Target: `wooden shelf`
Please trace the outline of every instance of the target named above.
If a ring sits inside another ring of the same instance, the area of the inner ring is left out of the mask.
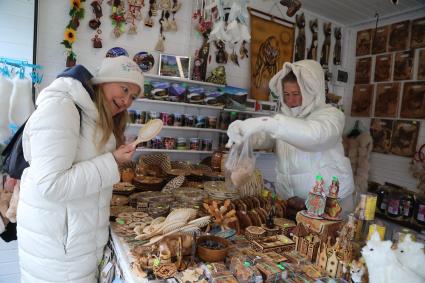
[[[159,149],[141,148],[137,148],[136,151],[141,152],[154,152],[173,153],[179,153],[198,154],[211,154],[214,152],[212,151],[208,151],[190,150],[175,150]]]
[[[196,85],[208,86],[213,87],[217,87],[217,88],[221,87],[225,87],[225,85],[216,84],[207,82],[192,80],[175,77],[162,76],[153,74],[149,74],[145,73],[144,76],[146,78],[160,80],[174,81],[179,82],[191,84]]]
[[[160,104],[177,105],[186,107],[203,108],[210,109],[223,110],[223,107],[219,106],[213,106],[207,105],[195,104],[180,102],[165,101],[148,99],[146,98],[140,98],[134,101],[138,102],[151,103],[156,104]]]
[[[227,131],[225,130],[209,128],[203,128],[187,127],[169,126],[163,126],[163,129],[177,130],[188,131],[195,131],[212,132],[227,133]],[[143,124],[139,124],[131,123],[127,125],[131,127],[141,127],[145,125]]]
[[[275,112],[271,112],[257,111],[242,110],[230,109],[224,108],[223,111],[230,112],[246,113],[247,114],[259,115],[270,116],[270,115]]]
[[[414,223],[393,219],[379,212],[376,212],[375,215],[376,217],[392,223],[402,227],[408,228],[413,230],[419,233],[423,230],[425,230],[425,227],[422,226]]]

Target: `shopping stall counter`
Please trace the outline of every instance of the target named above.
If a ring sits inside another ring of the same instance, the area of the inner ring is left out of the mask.
[[[159,282],[155,280],[150,280],[143,278],[137,277],[133,272],[131,268],[131,262],[133,259],[130,253],[130,250],[127,244],[111,229],[111,239],[112,247],[115,253],[117,261],[117,269],[121,272],[121,276],[125,283],[136,283]]]

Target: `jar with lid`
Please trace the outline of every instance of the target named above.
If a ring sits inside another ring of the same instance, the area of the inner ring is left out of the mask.
[[[414,198],[412,194],[408,193],[406,193],[403,197],[401,201],[402,212],[402,216],[403,220],[407,220],[411,218],[413,214],[414,204]]]
[[[390,217],[397,219],[401,219],[402,217],[402,205],[401,201],[403,196],[401,193],[397,192],[393,192],[389,194],[387,210],[387,215]]]
[[[414,208],[413,217],[415,221],[416,222],[421,225],[425,225],[425,196],[418,196],[415,203]]]
[[[377,209],[378,209],[380,213],[385,214],[387,210],[388,199],[389,191],[388,193],[388,188],[385,186],[380,186],[377,192]]]

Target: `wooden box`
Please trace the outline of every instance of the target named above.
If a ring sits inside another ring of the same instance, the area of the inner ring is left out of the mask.
[[[340,221],[333,221],[322,219],[315,219],[309,218],[305,216],[300,213],[296,214],[296,219],[297,223],[301,223],[303,224],[307,227],[313,232],[318,234],[321,236],[329,237],[329,236],[333,238],[337,237],[338,233],[342,226],[343,222],[342,220]]]
[[[294,221],[284,218],[274,218],[274,224],[281,229],[281,234],[283,234],[288,237],[289,237],[292,231],[296,226],[296,224]]]
[[[260,272],[262,275],[263,279],[265,283],[272,282],[283,282],[282,275],[283,270],[276,264],[270,261],[265,260],[257,263],[255,266]]]
[[[260,239],[255,240],[251,242],[251,245],[254,250],[264,253],[273,251],[276,252],[281,253],[287,251],[291,251],[295,249],[295,242],[283,235],[278,235],[274,236],[270,236]]]

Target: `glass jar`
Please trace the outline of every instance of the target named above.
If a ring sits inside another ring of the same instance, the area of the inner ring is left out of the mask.
[[[425,197],[423,196],[419,197],[417,197],[414,207],[414,211],[413,215],[415,222],[419,223],[417,224],[425,225]]]
[[[405,194],[402,199],[401,202],[402,212],[402,216],[403,220],[408,220],[412,217],[413,213],[414,205],[414,198],[412,194]]]
[[[402,217],[402,204],[401,202],[403,195],[398,192],[391,192],[388,199],[387,214],[388,216],[397,219],[401,219]]]
[[[388,189],[386,186],[382,186],[378,189],[377,194],[377,208],[380,213],[385,214],[387,210],[388,199],[389,191],[388,193]]]

